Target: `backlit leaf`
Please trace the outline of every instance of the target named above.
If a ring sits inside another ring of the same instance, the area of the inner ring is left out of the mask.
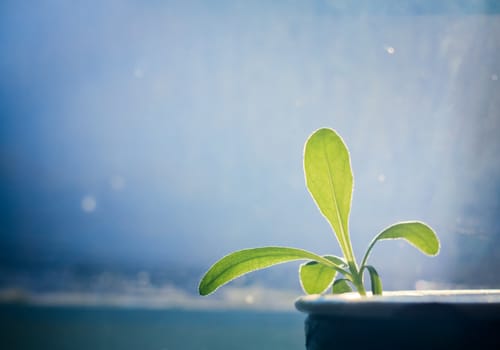
[[[440,247],[439,239],[433,229],[423,222],[415,221],[411,221],[407,222],[402,222],[392,225],[385,229],[373,239],[368,248],[362,261],[361,266],[365,265],[369,255],[375,243],[381,240],[401,239],[405,240],[427,255],[433,256],[438,254]]]
[[[433,256],[438,254],[440,247],[439,239],[433,229],[421,222],[415,221],[411,222],[406,222],[398,223],[387,228],[380,233],[376,239],[376,240],[397,239],[404,239],[424,253]]]
[[[368,271],[370,275],[371,285],[371,287],[373,295],[382,295],[383,288],[381,279],[376,270],[373,266],[369,265],[365,266],[365,267]]]
[[[332,293],[335,294],[341,294],[345,293],[352,292],[352,289],[347,279],[338,279],[333,283],[332,288]]]
[[[337,272],[336,270],[315,261],[311,261],[302,264],[299,269],[299,275],[302,287],[305,293],[310,294],[321,294],[332,284]],[[323,256],[327,259],[338,265],[343,265],[347,267],[343,261],[339,258],[334,256]]]
[[[199,286],[199,293],[202,295],[207,295],[215,291],[216,289],[234,279],[245,274],[256,270],[266,268],[278,264],[290,261],[299,260],[313,260],[336,269],[342,270],[342,266],[339,266],[332,261],[310,252],[300,249],[284,247],[264,247],[262,248],[257,248],[241,250],[230,254],[217,261],[207,272],[203,277]]]
[[[348,223],[351,204],[353,185],[353,178],[349,153],[347,147],[341,137],[332,129],[323,128],[314,132],[309,138],[306,143],[304,151],[304,169],[307,187],[322,214],[323,214],[330,224],[335,233],[346,259],[350,262],[354,261],[351,255],[350,241],[348,230]]]

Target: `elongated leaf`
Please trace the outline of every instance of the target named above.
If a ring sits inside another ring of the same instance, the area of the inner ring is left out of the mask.
[[[338,279],[333,283],[332,288],[332,293],[335,294],[341,294],[345,293],[352,292],[352,289],[347,279]]]
[[[369,265],[365,266],[365,267],[368,271],[370,275],[371,285],[371,287],[373,295],[382,295],[383,288],[381,279],[376,270],[373,266]]]
[[[307,187],[318,207],[330,224],[335,233],[344,254],[348,261],[352,262],[350,243],[348,229],[348,223],[351,204],[353,185],[353,178],[349,153],[347,148],[341,137],[332,129],[323,128],[316,131],[310,136],[306,143],[304,153],[304,169]]]
[[[199,286],[199,291],[200,295],[207,295],[213,292],[219,287],[236,278],[252,271],[265,268],[274,265],[290,261],[299,260],[313,260],[342,271],[342,267],[337,265],[331,261],[313,253],[300,249],[285,247],[264,247],[262,248],[257,248],[241,250],[230,254],[217,261],[207,272],[203,277]]]
[[[373,239],[368,248],[363,259],[361,266],[365,265],[369,255],[374,245],[377,241],[391,239],[404,239],[424,253],[433,256],[438,254],[440,247],[440,243],[438,237],[431,227],[422,222],[416,221],[410,221],[408,222],[403,222],[392,225],[385,229]]]
[[[315,261],[309,261],[309,262],[301,264],[299,271],[299,275],[302,288],[306,294],[321,294],[331,285],[338,271],[332,268],[319,263]],[[333,256],[323,256],[327,259],[338,265],[347,267],[345,263],[340,258]]]

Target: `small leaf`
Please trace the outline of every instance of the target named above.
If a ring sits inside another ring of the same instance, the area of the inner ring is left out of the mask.
[[[413,221],[415,222],[404,222],[393,225],[387,228],[379,235],[377,240],[393,239],[397,239],[401,238],[406,240],[424,253],[433,256],[438,254],[440,245],[437,235],[429,226],[421,222]]]
[[[369,265],[366,265],[365,268],[369,271],[371,283],[371,287],[373,295],[382,295],[383,288],[381,279],[376,270],[373,266]]]
[[[331,285],[337,273],[336,270],[315,261],[309,261],[309,262],[302,264],[299,269],[299,274],[301,285],[305,293],[310,294],[321,294]],[[336,264],[346,266],[342,259],[334,256],[323,256],[327,259]]]
[[[349,286],[349,281],[346,279],[337,279],[333,284],[332,289],[332,293],[335,294],[341,294],[351,292],[353,291],[350,285]]]
[[[404,239],[424,253],[433,256],[438,254],[440,247],[440,243],[438,237],[431,227],[422,222],[414,221],[403,222],[392,225],[385,229],[372,240],[363,259],[361,266],[365,265],[369,255],[374,245],[377,241],[391,239]]]
[[[353,178],[349,153],[347,147],[340,136],[332,129],[323,128],[314,132],[309,138],[306,143],[304,151],[304,169],[307,187],[316,204],[331,226],[336,235],[337,239],[346,258],[350,262],[354,261],[351,255],[350,240],[348,230],[348,223],[351,204],[353,185]]]
[[[345,273],[342,267],[331,261],[313,253],[300,249],[284,247],[264,247],[262,248],[257,248],[241,250],[230,254],[217,261],[206,273],[200,281],[199,290],[199,295],[207,295],[215,291],[216,289],[234,279],[252,271],[269,267],[273,265],[296,260],[312,260],[316,261]]]

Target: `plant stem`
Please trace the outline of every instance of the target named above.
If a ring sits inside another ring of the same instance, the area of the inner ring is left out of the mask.
[[[356,278],[354,278],[354,282],[353,282],[357,289],[359,294],[362,296],[366,296],[366,291],[363,284],[363,280],[362,275],[356,274]]]
[[[360,267],[361,269],[365,266],[371,251],[372,250],[374,245],[377,241],[380,235],[380,234],[376,236],[370,243],[362,260]]]
[[[349,233],[347,230],[347,234],[345,238],[345,244],[343,247],[341,243],[341,248],[347,261],[350,271],[352,275],[352,281],[358,292],[362,296],[366,296],[366,291],[364,287],[363,280],[362,267],[359,271],[357,265],[352,246],[350,240]]]
[[[363,276],[361,272],[360,270],[359,272],[356,265],[354,261],[354,264],[349,264],[350,270],[352,274],[352,282],[361,296],[366,296],[366,291],[364,287],[363,280]]]

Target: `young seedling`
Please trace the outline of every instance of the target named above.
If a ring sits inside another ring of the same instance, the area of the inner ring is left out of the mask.
[[[303,290],[308,294],[319,294],[324,292],[332,285],[332,293],[343,293],[355,290],[362,296],[366,295],[363,277],[365,270],[369,272],[372,294],[377,295],[382,294],[382,284],[380,276],[373,266],[367,264],[370,253],[378,241],[392,239],[404,239],[427,255],[433,256],[438,254],[440,246],[436,233],[425,223],[417,221],[400,222],[388,227],[376,236],[369,245],[360,264],[356,262],[351,243],[348,225],[353,187],[353,177],[349,152],[342,138],[332,129],[323,128],[314,132],[306,142],[304,150],[304,169],[306,185],[321,213],[326,218],[334,232],[343,254],[343,258],[331,255],[321,256],[301,249],[286,247],[265,247],[241,250],[232,253],[217,261],[204,275],[199,285],[199,294],[204,295],[210,294],[218,288],[236,278],[252,271],[295,260],[308,260],[299,267],[299,277]]]

